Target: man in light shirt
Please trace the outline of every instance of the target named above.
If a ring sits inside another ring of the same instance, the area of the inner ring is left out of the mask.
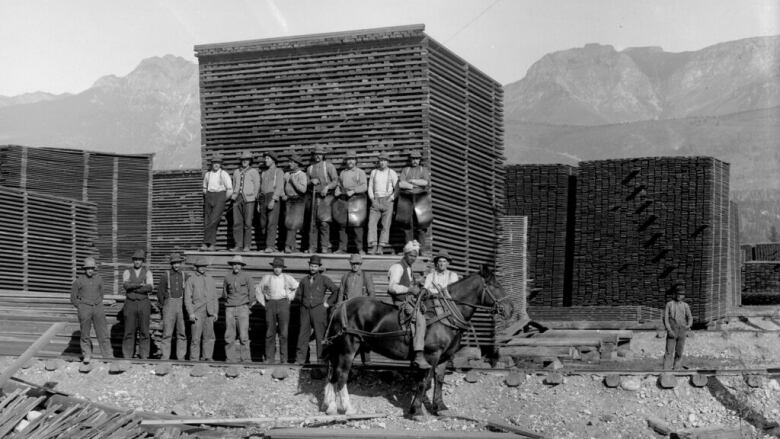
[[[258,169],[252,167],[253,156],[250,151],[244,151],[241,156],[241,167],[234,170],[232,183],[234,191],[231,197],[233,201],[233,238],[236,246],[230,250],[236,252],[242,251],[247,252],[251,250],[252,234],[254,214],[256,201],[260,188],[260,175]]]
[[[273,274],[264,275],[260,282],[256,285],[255,294],[256,300],[265,306],[266,315],[265,360],[268,364],[275,362],[276,342],[277,333],[279,341],[280,362],[285,364],[288,360],[288,330],[290,311],[290,302],[295,296],[298,283],[293,277],[283,272],[285,265],[284,259],[280,257],[275,257],[272,262]]]
[[[664,369],[679,369],[681,366],[681,361],[688,331],[692,325],[693,321],[691,310],[687,303],[683,301],[685,294],[684,284],[675,284],[675,298],[666,304],[663,317],[663,323],[667,332],[665,353],[664,358]]]
[[[214,251],[216,241],[217,229],[223,215],[227,199],[232,197],[233,189],[231,178],[229,174],[221,168],[222,162],[222,158],[221,154],[217,153],[211,159],[211,169],[204,174],[202,189],[204,194],[204,236],[203,240],[204,244],[200,248],[201,251]]]
[[[434,266],[434,270],[428,274],[425,278],[423,287],[429,292],[434,295],[442,295],[449,298],[449,293],[447,289],[449,285],[458,281],[460,277],[454,272],[447,269],[452,260],[447,251],[442,249],[433,259]]]
[[[290,253],[297,252],[297,235],[303,224],[304,220],[306,193],[308,185],[308,178],[305,172],[299,167],[303,165],[303,160],[297,153],[293,153],[289,160],[289,171],[284,174],[284,191],[282,197],[285,203],[285,224],[287,231],[284,253]]]
[[[349,150],[345,159],[346,169],[342,170],[339,176],[339,184],[335,191],[335,196],[345,198],[348,202],[354,195],[364,194],[367,190],[367,180],[365,172],[361,169],[357,167],[357,154],[355,150]],[[339,248],[335,253],[342,254],[346,254],[348,249],[349,235],[352,235],[352,240],[358,253],[362,255],[366,253],[363,249],[363,229],[362,224],[356,225],[350,225],[349,218],[347,218],[347,222],[339,229]],[[362,210],[362,214],[365,215],[365,210]]]
[[[123,286],[126,298],[124,308],[124,335],[122,349],[124,358],[133,358],[136,342],[136,332],[138,332],[138,345],[139,349],[138,356],[142,359],[148,359],[150,352],[150,326],[151,304],[148,296],[153,290],[153,280],[152,273],[144,266],[145,258],[145,251],[139,248],[132,256],[132,267],[123,272]]]
[[[389,159],[387,153],[381,152],[377,158],[378,166],[370,174],[368,186],[368,195],[371,202],[368,223],[368,246],[370,254],[383,254],[384,247],[388,247],[390,230],[393,212],[393,204],[398,178],[397,173],[388,167]],[[381,234],[377,241],[377,224],[380,220],[382,228]]]

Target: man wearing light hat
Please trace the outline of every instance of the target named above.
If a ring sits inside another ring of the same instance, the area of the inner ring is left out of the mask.
[[[227,199],[232,197],[233,189],[232,182],[229,174],[225,170],[221,169],[222,162],[222,158],[221,154],[217,153],[211,159],[211,169],[204,174],[202,186],[204,197],[204,245],[199,248],[203,251],[211,251],[215,250],[216,237],[218,227],[223,215]]]
[[[350,254],[350,264],[351,270],[343,275],[340,282],[339,291],[336,297],[335,306],[352,298],[366,296],[371,297],[375,297],[375,290],[372,278],[361,270],[362,266],[362,257],[358,254]]]
[[[138,356],[142,359],[148,359],[150,352],[150,327],[151,305],[149,295],[153,290],[153,280],[152,273],[144,265],[146,255],[144,250],[140,249],[135,251],[132,257],[133,266],[123,272],[123,286],[126,298],[124,308],[124,334],[122,348],[124,358],[133,358],[136,342],[136,332],[138,332]]]
[[[393,204],[398,182],[398,176],[396,172],[388,167],[389,158],[386,152],[380,152],[377,161],[377,167],[371,171],[368,184],[368,196],[371,201],[368,223],[368,245],[370,254],[383,254],[383,249],[389,245],[389,238],[393,212]],[[381,234],[377,241],[377,224],[380,220],[382,228]]]
[[[249,334],[249,311],[254,302],[254,283],[251,277],[241,269],[246,265],[241,255],[235,255],[228,263],[231,267],[231,271],[224,276],[222,297],[225,301],[225,323],[226,327],[224,336],[226,361],[230,362],[251,361],[251,356]],[[236,350],[236,335],[237,331],[240,345]]]
[[[265,154],[265,161],[266,169],[262,171],[260,193],[258,208],[260,214],[259,223],[262,234],[265,240],[265,247],[264,252],[269,253],[277,251],[277,238],[279,217],[281,209],[280,204],[280,200],[284,191],[284,173],[281,169],[277,167],[278,157],[274,151],[267,151]]]
[[[332,220],[331,205],[333,201],[333,190],[338,186],[338,174],[334,166],[324,158],[325,148],[321,145],[315,145],[312,153],[313,163],[307,168],[307,174],[312,190],[312,207],[309,242],[309,253],[316,253],[318,248],[318,241],[322,253],[331,253],[330,234],[330,224]]]
[[[100,345],[101,353],[104,358],[113,358],[112,349],[109,337],[107,323],[103,303],[103,284],[102,277],[96,273],[96,263],[93,257],[85,257],[82,267],[84,272],[73,281],[71,292],[71,302],[77,309],[80,326],[80,344],[83,363],[90,363],[92,355],[92,346],[90,336],[92,326],[94,326],[96,336]]]
[[[667,333],[663,368],[667,370],[680,368],[687,335],[693,323],[693,318],[689,305],[683,301],[685,297],[685,287],[683,282],[678,282],[673,285],[674,293],[674,297],[665,306],[663,317],[663,323]]]
[[[204,257],[199,257],[194,260],[195,273],[187,278],[185,285],[185,295],[184,302],[191,324],[190,361],[212,361],[215,338],[214,323],[218,314],[218,298],[214,280],[206,271],[208,263]]]
[[[300,325],[296,356],[296,363],[301,364],[305,363],[308,356],[309,342],[313,331],[315,336],[315,340],[318,360],[322,360],[322,344],[327,324],[327,309],[336,301],[338,289],[331,279],[320,272],[322,261],[320,255],[312,255],[309,260],[309,274],[300,281],[294,298],[300,302]],[[326,291],[331,292],[330,296],[326,298]]]
[[[294,297],[299,284],[293,277],[283,272],[285,265],[284,259],[276,256],[271,264],[274,273],[265,275],[257,285],[255,292],[255,299],[266,307],[265,361],[269,363],[275,362],[276,348],[276,338],[278,333],[280,358],[280,363],[285,363],[289,360],[288,353],[288,329],[290,313],[290,302]]]
[[[404,321],[404,316],[413,316],[411,328],[412,336],[412,345],[415,355],[411,365],[421,369],[430,369],[431,365],[427,361],[424,356],[426,321],[419,309],[415,311],[414,305],[421,290],[414,276],[412,267],[417,258],[420,247],[418,241],[410,241],[403,247],[404,257],[389,268],[388,277],[388,294],[392,297],[394,305],[398,307]]]
[[[416,239],[420,246],[424,247],[427,228],[420,227],[419,222],[416,220],[414,210],[414,200],[417,195],[430,191],[431,179],[429,171],[421,164],[422,155],[419,150],[414,150],[409,153],[410,166],[404,167],[399,177],[399,189],[401,193],[410,196],[413,200],[412,205],[411,226],[404,230],[405,236],[407,242]]]
[[[241,251],[247,252],[251,250],[253,220],[254,216],[256,199],[260,190],[260,175],[258,170],[252,166],[253,156],[250,151],[244,151],[241,156],[241,166],[233,172],[232,184],[235,189],[231,197],[233,201],[233,238],[236,246],[230,250],[236,252]]]
[[[364,194],[367,190],[367,180],[365,172],[361,169],[357,167],[357,155],[355,150],[349,150],[345,159],[346,165],[346,169],[342,170],[339,176],[339,182],[334,194],[337,197],[343,197],[348,200],[355,195]],[[364,254],[363,243],[363,229],[362,224],[358,225],[351,225],[348,218],[346,222],[340,229],[339,234],[339,247],[336,253],[342,254],[346,254],[348,249],[349,234],[351,234],[356,250],[360,254]],[[366,210],[362,210],[364,216]]]
[[[184,319],[184,296],[186,276],[181,270],[184,259],[179,253],[173,252],[169,259],[171,269],[164,272],[160,277],[157,293],[158,302],[162,308],[163,330],[161,345],[161,359],[166,360],[170,359],[172,338],[175,332],[176,342],[176,359],[185,360],[187,348],[186,330]]]
[[[423,287],[429,292],[434,295],[444,295],[444,297],[450,297],[447,289],[449,285],[458,281],[460,277],[454,272],[447,269],[452,260],[450,256],[446,250],[441,250],[433,259],[434,269],[425,278]]]
[[[284,174],[284,191],[282,197],[285,203],[285,213],[286,239],[284,253],[290,253],[297,252],[297,235],[303,225],[305,209],[305,200],[308,184],[308,178],[305,172],[299,167],[303,165],[303,159],[297,153],[293,153],[289,160],[289,171]]]

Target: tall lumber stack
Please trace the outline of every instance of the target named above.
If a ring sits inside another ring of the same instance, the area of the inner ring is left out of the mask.
[[[658,157],[654,158],[608,160],[580,162],[578,173],[575,224],[576,228],[573,285],[573,305],[581,306],[602,305],[641,305],[662,309],[676,281],[685,282],[687,296],[696,322],[706,323],[726,315],[732,299],[728,290],[729,214],[729,165],[709,157]]]
[[[153,175],[151,246],[151,257],[149,261],[156,277],[160,270],[169,268],[169,255],[173,252],[195,251],[202,243],[203,235],[203,217],[202,170],[183,170],[181,171],[155,171]],[[226,227],[221,227],[221,241],[224,241]],[[223,226],[226,221],[223,217]]]
[[[527,261],[528,219],[523,216],[507,216],[500,218],[501,237],[497,251],[496,262],[497,273],[501,284],[514,306],[514,312],[507,322],[502,322],[504,327],[498,326],[496,331],[501,331],[514,321],[527,319]]]
[[[549,306],[558,307],[571,305],[571,276],[573,235],[574,191],[576,168],[566,165],[554,164],[552,165],[514,165],[506,167],[506,215],[525,215],[528,219],[528,271],[535,293],[528,296],[528,304],[532,306]]]
[[[728,242],[729,250],[728,259],[729,281],[728,295],[729,301],[728,306],[731,308],[741,305],[742,279],[742,253],[739,240],[739,212],[737,203],[733,201],[729,201],[729,229]]]
[[[28,191],[92,203],[97,207],[97,238],[94,242],[105,283],[105,293],[119,293],[119,264],[128,262],[134,250],[140,248],[148,250],[151,238],[151,195],[152,155],[120,155],[69,149],[47,148],[36,148],[13,145],[0,146],[0,184]],[[43,261],[33,261],[37,265]]]
[[[217,152],[223,155],[225,169],[234,169],[242,152],[247,149],[258,156],[266,151],[276,151],[284,164],[295,146],[306,158],[311,147],[318,143],[325,144],[330,151],[328,158],[339,168],[347,149],[357,150],[358,166],[367,171],[374,167],[378,142],[385,141],[391,167],[399,172],[407,163],[407,153],[413,149],[421,150],[424,162],[432,169],[432,197],[434,221],[425,251],[445,249],[460,256],[457,268],[473,270],[494,260],[496,240],[495,213],[502,208],[503,194],[503,93],[501,85],[483,74],[427,36],[422,25],[195,46],[195,53],[199,60],[203,153],[204,164]],[[392,233],[391,245],[398,251],[403,245],[402,233]]]

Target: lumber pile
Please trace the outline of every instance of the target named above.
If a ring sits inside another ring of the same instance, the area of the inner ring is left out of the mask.
[[[505,292],[514,306],[513,315],[505,321],[500,321],[495,330],[499,332],[506,329],[515,322],[529,320],[526,308],[527,286],[527,254],[526,250],[527,236],[527,218],[522,216],[502,216],[500,220],[501,237],[497,251],[496,261],[497,275]]]
[[[773,243],[757,243],[752,246],[753,250],[753,258],[750,260],[763,261],[780,261],[780,243]]]
[[[647,322],[661,319],[662,315],[662,309],[640,305],[587,306],[558,307],[538,306],[532,305],[528,307],[528,316],[537,321],[600,321],[598,320],[629,322]]]
[[[739,212],[737,203],[733,201],[729,201],[729,220],[728,239],[727,243],[728,247],[728,272],[727,305],[728,309],[733,309],[741,305],[742,283],[743,285],[742,269],[743,265],[742,254],[740,247],[739,236],[740,227],[739,218]]]

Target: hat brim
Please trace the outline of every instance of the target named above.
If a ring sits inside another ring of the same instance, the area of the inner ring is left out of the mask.
[[[179,263],[184,262],[184,259],[173,259],[168,263],[172,264],[175,263]]]
[[[94,268],[92,269],[96,268],[96,265],[83,265],[82,268],[85,269],[90,268]]]
[[[452,263],[452,259],[450,257],[444,256],[437,256],[433,258],[433,262],[436,263],[437,263],[439,259],[444,259],[448,261],[450,263]]]
[[[268,264],[271,265],[273,269],[274,268],[278,267],[282,268],[286,268],[286,265],[284,264],[279,264],[272,263]]]
[[[228,261],[228,264],[231,265],[241,265],[243,266],[248,265],[244,262],[236,261]]]

